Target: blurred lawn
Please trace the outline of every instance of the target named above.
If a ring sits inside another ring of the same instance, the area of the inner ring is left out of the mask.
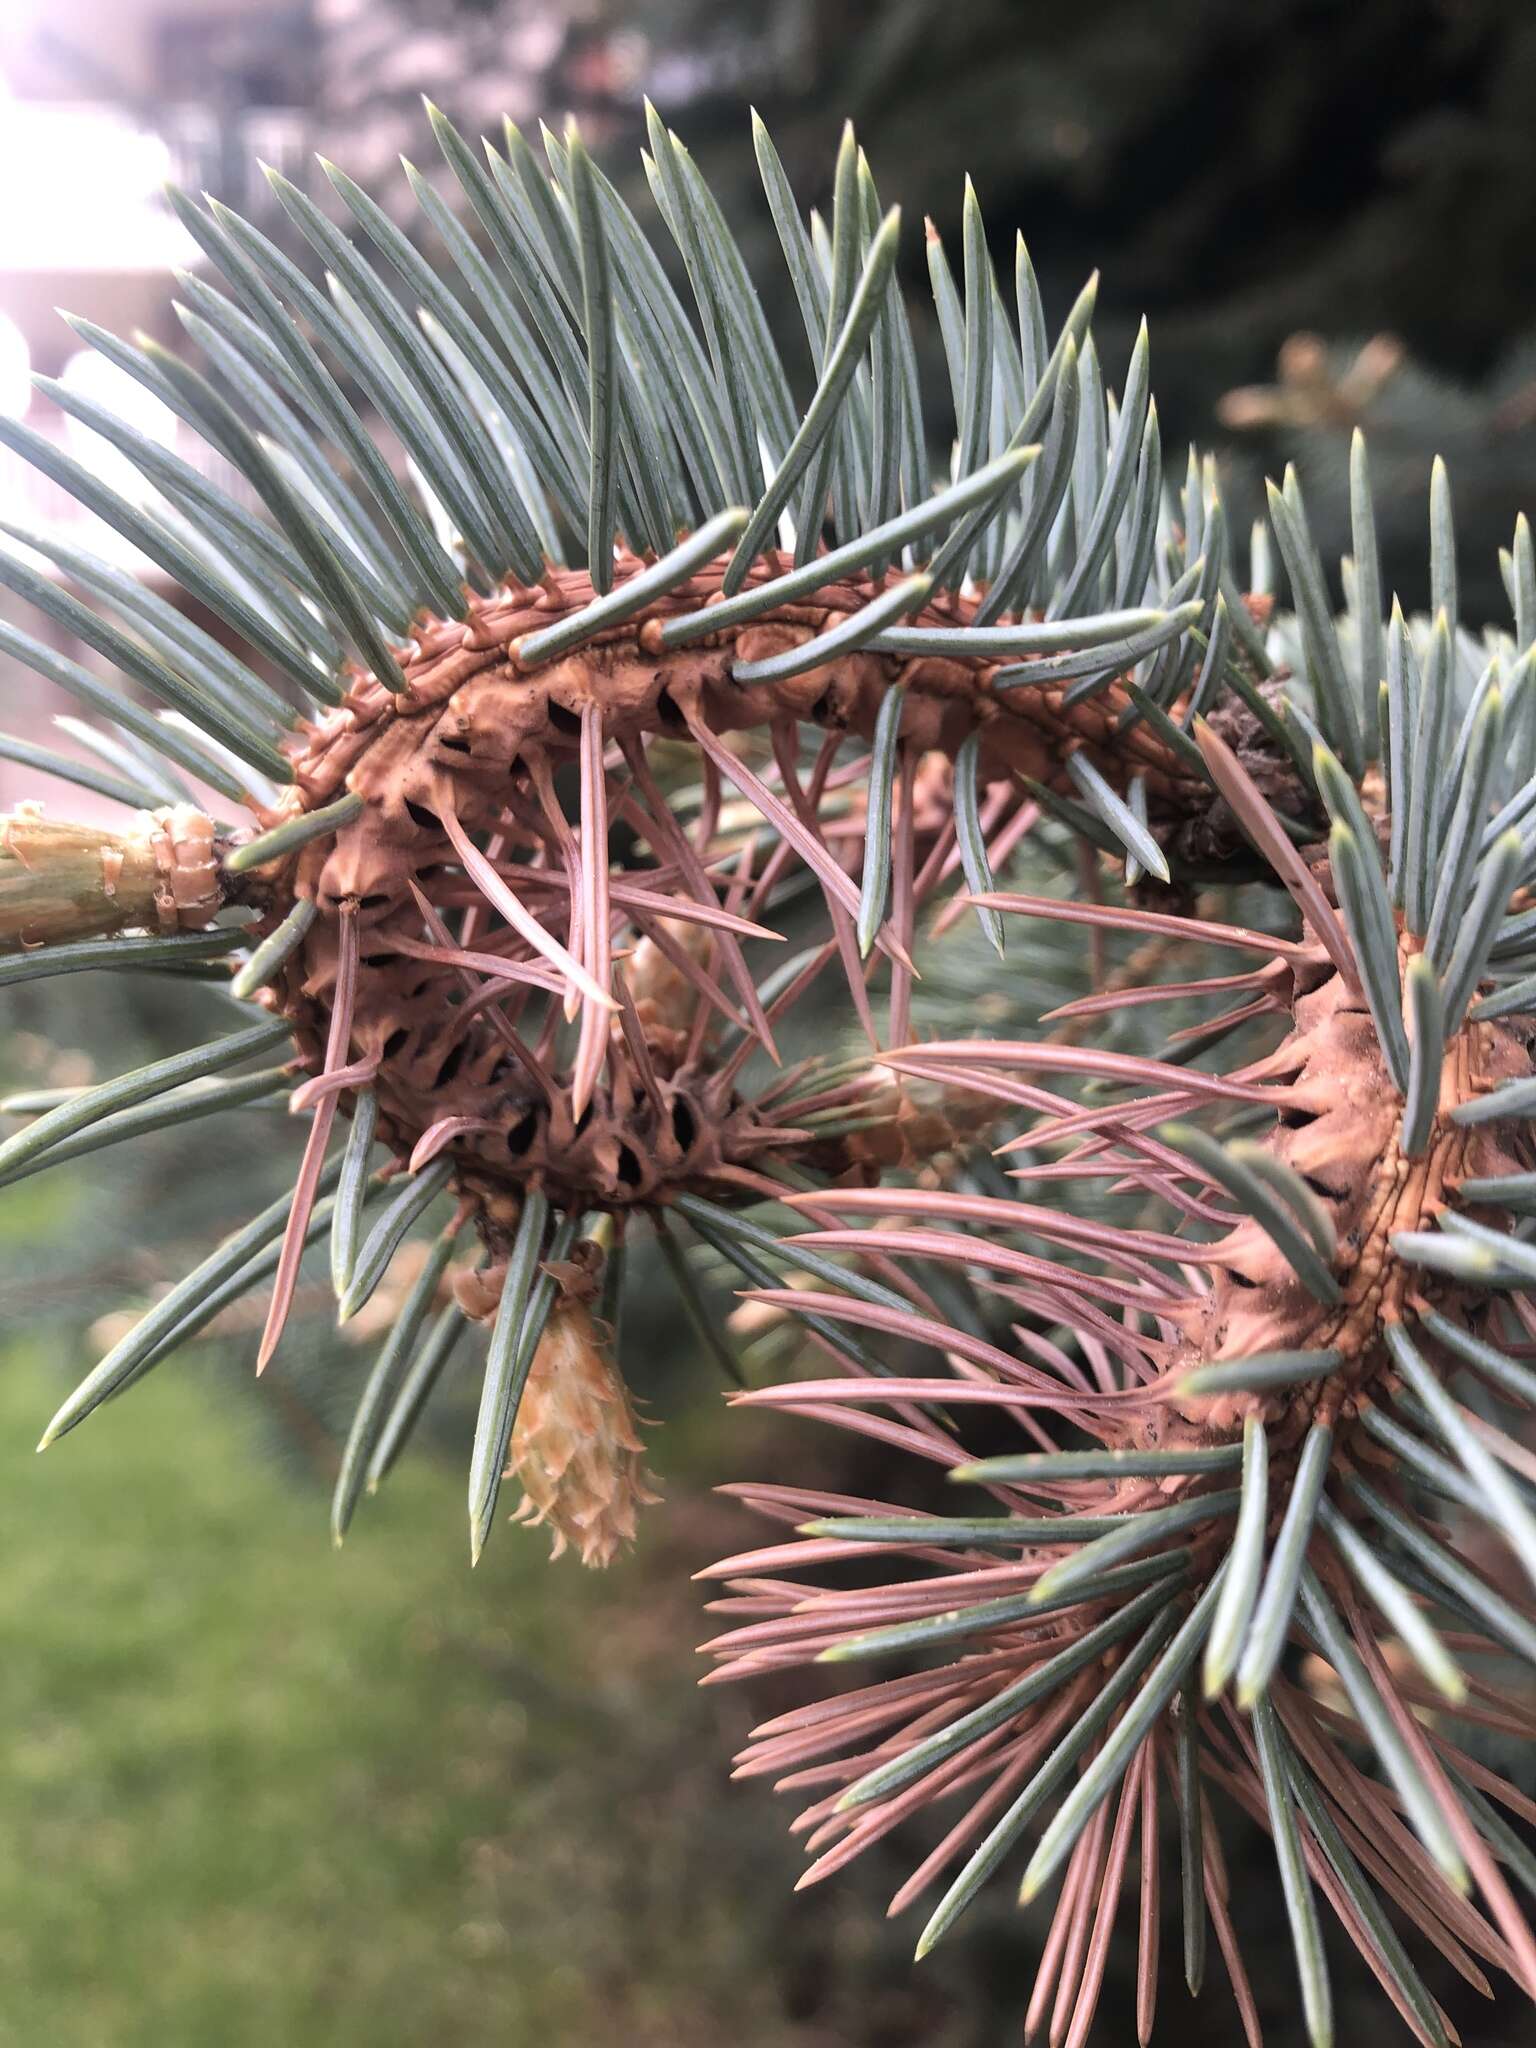
[[[762,1787],[730,1787],[728,1759],[752,1718],[737,1689],[698,1691],[692,1646],[708,1628],[692,1570],[746,1539],[747,1526],[693,1476],[722,1459],[714,1402],[656,1433],[670,1500],[651,1515],[641,1553],[602,1576],[547,1561],[545,1536],[503,1527],[473,1575],[464,1556],[463,1458],[420,1451],[405,1460],[336,1554],[309,1456],[282,1455],[271,1417],[280,1386],[243,1389],[250,1342],[182,1353],[40,1458],[32,1450],[45,1420],[93,1354],[62,1322],[28,1334],[12,1315],[13,1341],[0,1348],[0,1961],[0,2048],[472,2048],[587,2048],[611,2035],[646,2048],[809,2048],[973,2041],[939,1974],[917,1993],[897,1960],[908,1944],[858,1888],[794,1897],[799,1859]],[[32,1263],[37,1231],[66,1221],[71,1204],[43,1182],[36,1202],[12,1196],[0,1224],[0,1264],[12,1295]],[[331,1361],[336,1374],[366,1369],[363,1355]]]
[[[588,1595],[575,1573],[548,1574],[539,1543],[503,1538],[502,1555],[472,1580],[448,1538],[458,1476],[418,1466],[392,1484],[388,1518],[332,1557],[318,1511],[242,1439],[241,1416],[201,1388],[195,1360],[161,1374],[41,1461],[29,1451],[59,1386],[26,1344],[11,1346],[0,1372],[0,1632],[7,1647],[1,1670],[0,2040],[27,2048],[202,2048],[206,2045],[590,2040],[591,1986],[551,1949],[548,1918],[505,1914],[495,1866],[520,1790],[558,1768],[559,1716],[529,1714],[509,1700],[507,1617],[516,1610],[520,1651],[536,1664]]]
[[[696,1644],[713,1630],[694,1571],[753,1540],[759,1525],[709,1492],[717,1479],[782,1468],[771,1417],[727,1416],[716,1372],[680,1341],[671,1296],[644,1288],[625,1321],[667,1499],[645,1517],[639,1553],[602,1575],[548,1560],[546,1536],[503,1526],[471,1574],[463,1517],[474,1347],[462,1347],[463,1378],[336,1554],[326,1529],[330,1471],[372,1348],[329,1339],[322,1256],[313,1260],[314,1299],[261,1385],[251,1384],[255,1327],[178,1355],[39,1458],[32,1447],[59,1401],[102,1349],[96,1318],[136,1308],[281,1186],[292,1135],[252,1112],[99,1155],[5,1192],[0,1213],[0,2048],[522,2048],[719,2048],[967,2048],[991,2035],[975,1997],[975,1949],[908,1971],[912,1930],[883,1922],[889,1867],[795,1896],[802,1858],[765,1786],[730,1784],[729,1761],[758,1714],[792,1702],[697,1686]],[[0,1066],[11,1085],[45,1085],[115,1071],[198,1035],[188,1011],[211,997],[146,980],[87,1003],[47,980],[14,992]],[[831,1433],[796,1431],[795,1464],[813,1484]]]
[[[616,2028],[640,2043],[711,2042],[759,1958],[757,1922],[744,1914],[770,1846],[776,1919],[794,1879],[776,1814],[726,1788],[726,1758],[744,1731],[746,1703],[694,1691],[700,1599],[688,1572],[742,1533],[682,1478],[672,1486],[680,1521],[652,1520],[649,1553],[601,1577],[548,1561],[546,1536],[502,1527],[475,1574],[465,1556],[462,1456],[417,1449],[335,1553],[326,1530],[326,1435],[311,1412],[301,1453],[273,1422],[296,1393],[344,1411],[368,1352],[328,1349],[290,1380],[249,1388],[250,1339],[183,1352],[39,1459],[32,1451],[44,1421],[96,1352],[69,1315],[30,1325],[26,1276],[82,1221],[81,1182],[64,1173],[9,1196],[0,1223],[0,1258],[15,1336],[0,1351],[0,1841],[0,2048],[369,2048],[590,2043]],[[771,1996],[758,2039],[778,2041]]]

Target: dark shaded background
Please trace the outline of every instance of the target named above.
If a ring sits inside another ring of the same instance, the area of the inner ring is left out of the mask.
[[[1499,605],[1493,558],[1510,529],[1536,442],[1536,10],[1517,0],[1087,0],[1070,7],[1014,0],[295,0],[14,0],[21,31],[0,58],[18,92],[127,102],[171,139],[180,176],[242,206],[264,203],[256,155],[300,165],[314,140],[383,197],[404,191],[396,155],[434,160],[419,97],[427,91],[469,128],[581,114],[592,140],[638,184],[643,95],[650,93],[694,150],[748,241],[776,263],[744,123],[749,102],[767,118],[802,199],[825,199],[840,121],[855,118],[887,199],[953,232],[966,173],[977,181],[1000,264],[1011,266],[1014,229],[1024,230],[1050,306],[1063,309],[1089,268],[1103,268],[1099,323],[1108,364],[1120,362],[1140,314],[1150,316],[1165,447],[1192,437],[1223,447],[1238,505],[1253,507],[1262,470],[1299,460],[1326,531],[1348,427],[1363,418],[1387,490],[1383,525],[1389,575],[1410,605],[1424,594],[1421,504],[1431,455],[1451,459],[1465,528],[1469,602]],[[1386,334],[1399,346],[1390,375],[1347,376],[1362,344]],[[1270,393],[1283,344],[1300,333],[1322,337],[1321,356],[1295,351],[1289,385]],[[908,233],[907,287],[926,298],[919,236]],[[139,32],[97,33],[102,18],[143,18]]]
[[[1191,438],[1225,447],[1234,497],[1257,511],[1262,469],[1301,461],[1322,523],[1340,516],[1347,427],[1362,418],[1389,488],[1383,537],[1389,573],[1410,605],[1424,596],[1423,504],[1429,460],[1437,448],[1451,460],[1469,540],[1470,600],[1496,606],[1495,546],[1507,540],[1536,444],[1536,122],[1536,10],[1515,0],[1086,0],[1069,8],[1026,0],[780,0],[776,3],[569,7],[555,36],[545,8],[464,0],[320,0],[319,115],[333,147],[385,180],[400,146],[430,159],[415,94],[430,89],[466,121],[533,120],[573,107],[622,162],[633,163],[643,135],[639,95],[655,97],[718,185],[733,220],[754,225],[767,263],[775,261],[742,120],[749,101],[768,119],[799,193],[824,201],[840,120],[855,118],[887,200],[954,233],[965,175],[975,179],[1005,272],[1022,228],[1051,306],[1064,308],[1090,266],[1103,269],[1099,322],[1107,362],[1121,362],[1142,313],[1152,320],[1155,383],[1169,448]],[[1221,400],[1233,388],[1273,385],[1282,345],[1301,332],[1328,344],[1322,367],[1264,405],[1245,406],[1246,433],[1228,431]],[[1351,392],[1346,373],[1361,344],[1383,333],[1401,342],[1401,366],[1375,389]],[[920,242],[907,240],[908,288],[926,297]]]
[[[790,1896],[797,1860],[764,1789],[727,1787],[727,1760],[752,1716],[790,1702],[694,1692],[691,1645],[709,1626],[689,1573],[750,1537],[711,1480],[774,1469],[874,1494],[906,1484],[835,1443],[717,1416],[717,1389],[660,1304],[630,1337],[670,1494],[635,1559],[600,1582],[536,1565],[537,1539],[507,1533],[472,1583],[460,1562],[463,1401],[448,1406],[423,1471],[331,1563],[323,1510],[338,1435],[367,1359],[312,1316],[259,1393],[248,1386],[251,1331],[236,1327],[72,1446],[23,1472],[28,1430],[83,1367],[95,1318],[150,1291],[288,1159],[288,1133],[257,1124],[232,1136],[161,1139],[142,1156],[0,1204],[0,1309],[13,1332],[4,1378],[12,1635],[0,1816],[33,1880],[0,1894],[0,2045],[461,2043],[734,2042],[753,2048],[972,2048],[1013,2039],[1042,1928],[996,1900],[916,1975],[880,1906],[917,1852],[898,1842],[816,1895]],[[317,143],[384,198],[402,193],[397,153],[432,161],[421,91],[469,128],[578,113],[607,167],[637,191],[646,92],[687,139],[767,279],[777,262],[752,160],[745,108],[764,113],[803,202],[825,201],[840,121],[854,117],[886,198],[907,209],[906,289],[926,298],[918,219],[956,232],[964,175],[976,179],[1000,265],[1022,227],[1053,314],[1099,265],[1102,352],[1116,366],[1146,311],[1167,449],[1192,436],[1219,447],[1233,504],[1252,511],[1263,474],[1296,459],[1327,551],[1340,548],[1344,450],[1357,421],[1370,433],[1388,575],[1411,605],[1425,594],[1426,477],[1437,450],[1452,463],[1467,617],[1503,610],[1494,553],[1536,491],[1536,8],[1527,0],[1079,0],[1071,7],[986,0],[660,0],[653,5],[482,0],[145,1],[23,0],[0,30],[0,66],[18,95],[123,108],[167,141],[182,180],[260,210],[257,153],[294,172]],[[178,994],[112,989],[85,1007],[45,982],[7,999],[7,1072],[30,1083],[116,1069],[186,1031]],[[1272,2048],[1299,2043],[1287,1940],[1268,1848],[1233,1826],[1234,1897]],[[1169,1948],[1161,2039],[1234,2048],[1240,2032],[1220,1976],[1191,2008]],[[1473,2048],[1530,2040],[1530,2015],[1488,2006],[1430,1972]],[[1340,2029],[1395,2024],[1335,1939]],[[1092,2043],[1127,2048],[1132,1951],[1121,1939]],[[51,369],[68,338],[40,315],[27,333],[36,366]],[[168,278],[133,314],[171,336]],[[0,307],[52,303],[0,274]]]

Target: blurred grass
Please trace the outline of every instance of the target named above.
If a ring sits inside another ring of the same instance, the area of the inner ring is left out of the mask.
[[[438,2039],[460,2048],[583,2048],[611,2033],[644,2048],[829,2048],[974,2040],[939,1975],[918,1995],[898,1963],[908,1946],[859,1887],[795,1898],[799,1858],[763,1788],[730,1788],[727,1759],[746,1737],[752,1705],[734,1689],[697,1692],[693,1644],[709,1629],[691,1572],[749,1537],[740,1514],[707,1494],[724,1461],[720,1405],[707,1394],[652,1439],[670,1496],[649,1518],[640,1553],[602,1576],[548,1561],[544,1535],[501,1527],[478,1572],[466,1565],[462,1445],[418,1448],[364,1512],[342,1553],[329,1547],[323,1465],[333,1449],[311,1406],[301,1448],[273,1422],[283,1383],[249,1387],[249,1338],[183,1352],[40,1458],[32,1451],[45,1419],[94,1354],[75,1316],[28,1317],[28,1276],[96,1203],[72,1175],[12,1193],[0,1218],[0,1265],[14,1335],[0,1349],[0,1946],[0,2048],[410,2048]],[[302,1367],[288,1390],[339,1408],[368,1358],[331,1349]],[[645,1347],[680,1365],[675,1337]]]
[[[392,1489],[390,1526],[332,1558],[320,1527],[276,1469],[244,1444],[238,1416],[210,1401],[194,1369],[160,1374],[122,1406],[41,1462],[29,1450],[57,1389],[33,1346],[17,1344],[0,1369],[0,1541],[3,1545],[0,1822],[9,1850],[0,1865],[0,2040],[26,2047],[361,2044],[589,2039],[591,1989],[578,1968],[549,1953],[549,1920],[502,1913],[490,1862],[523,1784],[558,1766],[559,1717],[530,1715],[506,1696],[507,1618],[516,1610],[520,1652],[536,1663],[574,1621],[587,1589],[570,1574],[548,1575],[538,1543],[507,1544],[490,1583],[471,1577],[444,1541],[447,1473],[405,1470]]]
[[[291,1133],[253,1113],[104,1154],[8,1190],[0,1214],[0,1926],[0,2048],[421,2048],[585,2048],[613,2033],[635,2048],[957,2048],[978,2039],[946,1963],[913,1986],[908,1930],[887,1927],[868,1881],[795,1897],[800,1858],[765,1787],[729,1784],[729,1759],[766,1703],[734,1688],[697,1691],[694,1645],[713,1628],[693,1571],[754,1539],[756,1524],[708,1492],[713,1481],[764,1467],[763,1422],[726,1418],[717,1375],[680,1340],[670,1299],[643,1288],[627,1328],[668,1499],[646,1517],[639,1553],[601,1576],[548,1560],[545,1535],[502,1527],[472,1575],[463,1521],[472,1370],[444,1401],[338,1555],[329,1546],[325,1509],[334,1457],[372,1348],[334,1342],[312,1305],[259,1387],[251,1381],[252,1328],[180,1354],[39,1459],[32,1450],[48,1416],[102,1348],[96,1318],[136,1308],[273,1193],[291,1167]],[[12,1086],[90,1079],[192,1038],[203,990],[117,981],[88,1004],[51,981],[16,990],[0,1065]]]

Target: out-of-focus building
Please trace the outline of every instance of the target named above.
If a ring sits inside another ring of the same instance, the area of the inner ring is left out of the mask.
[[[59,314],[62,307],[116,333],[171,334],[175,271],[195,263],[199,253],[163,200],[167,179],[245,202],[257,157],[293,169],[305,151],[316,77],[314,20],[308,0],[8,0],[0,13],[0,227],[0,413],[49,438],[120,491],[143,495],[143,480],[122,455],[32,390],[32,373],[54,377],[125,418],[141,432],[201,461],[205,453],[159,400],[83,344]],[[143,573],[149,568],[123,540],[20,456],[0,448],[0,520],[9,546],[21,547],[17,532],[65,526],[78,543]],[[0,662],[8,730],[76,752],[70,729],[53,727],[68,701],[9,663]],[[7,592],[0,597],[3,616],[80,660],[85,652]],[[0,798],[39,793],[34,777],[5,766]],[[71,791],[71,808],[88,807],[93,799]]]

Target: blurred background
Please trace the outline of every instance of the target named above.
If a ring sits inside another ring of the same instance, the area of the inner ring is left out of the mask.
[[[44,1462],[30,1456],[39,1426],[111,1332],[292,1163],[284,1122],[257,1110],[11,1189],[0,1204],[0,1627],[0,2048],[405,2048],[405,2044],[739,2043],[741,2048],[973,2048],[1013,2038],[1041,1927],[997,1907],[912,1973],[909,1928],[881,1918],[904,1862],[900,1844],[809,1896],[791,1893],[800,1860],[764,1787],[728,1783],[728,1757],[772,1701],[694,1687],[693,1643],[711,1630],[692,1572],[753,1537],[712,1482],[792,1464],[805,1483],[875,1490],[849,1449],[759,1417],[725,1417],[713,1368],[691,1354],[662,1302],[626,1334],[667,1494],[635,1556],[601,1577],[545,1561],[542,1536],[505,1530],[472,1578],[462,1550],[463,1397],[335,1556],[324,1523],[339,1434],[369,1361],[369,1329],[329,1335],[319,1295],[258,1390],[243,1312]],[[969,171],[1003,264],[1022,227],[1053,315],[1101,265],[1100,352],[1118,366],[1145,311],[1166,445],[1214,445],[1239,519],[1288,459],[1298,462],[1326,555],[1343,545],[1345,453],[1355,423],[1369,432],[1389,585],[1423,602],[1428,466],[1441,451],[1454,477],[1467,622],[1502,609],[1495,552],[1536,496],[1536,10],[1523,0],[1128,0],[821,0],[0,0],[0,405],[121,481],[111,449],[30,394],[31,371],[74,382],[200,461],[153,399],[79,346],[55,308],[172,340],[174,273],[198,256],[158,196],[167,177],[269,220],[258,158],[303,181],[318,146],[399,213],[402,154],[431,165],[423,91],[470,131],[576,113],[605,166],[636,199],[646,94],[688,141],[764,279],[778,269],[745,112],[764,114],[802,201],[825,202],[841,120],[854,117],[886,198],[907,209],[906,290],[925,298],[919,218],[954,235]],[[84,1000],[43,981],[7,993],[0,1081],[33,1088],[90,1079],[195,1037],[197,984],[116,979]],[[1300,2040],[1272,1871],[1254,1846],[1254,1884],[1234,1886],[1270,2043]],[[0,453],[0,523],[80,522],[87,545],[110,553],[113,538],[21,462]],[[1235,2048],[1239,2023],[1221,1985],[1189,2007],[1171,1954],[1164,1972],[1164,2037]],[[11,730],[78,754],[43,684],[0,666]],[[1513,2048],[1530,2023],[1435,1981],[1474,2048]],[[1092,2043],[1117,2048],[1132,2040],[1121,1948]],[[68,814],[91,806],[0,763],[0,799],[43,794]],[[1343,2024],[1378,2008],[1336,1945]]]

